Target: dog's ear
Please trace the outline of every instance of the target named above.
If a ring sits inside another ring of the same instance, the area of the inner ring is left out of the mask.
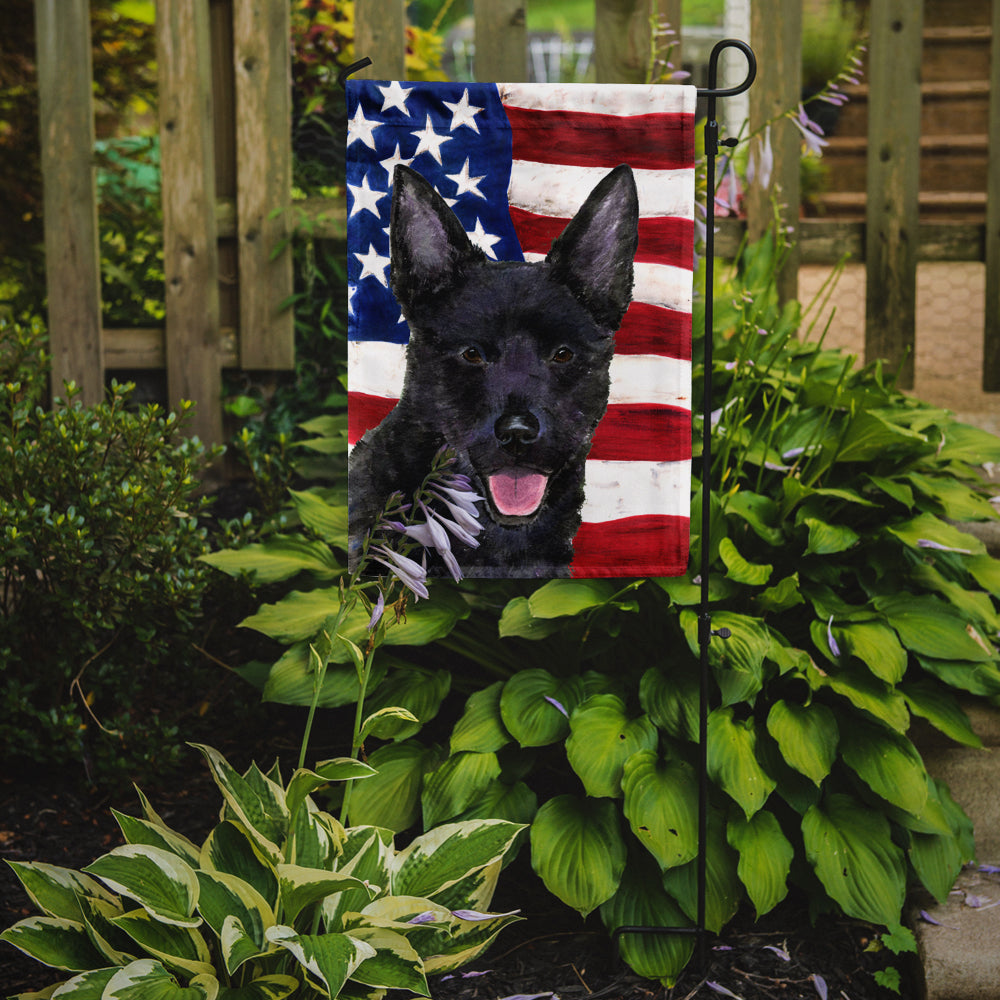
[[[633,280],[633,262],[638,240],[638,196],[632,169],[624,164],[615,168],[599,182],[576,215],[553,244],[546,260],[552,267],[553,276],[568,287],[599,323],[613,331],[617,329],[631,300]]]
[[[390,224],[390,284],[397,299],[403,307],[441,292],[458,280],[465,264],[484,259],[485,255],[472,244],[456,216],[427,180],[414,170],[400,164],[395,167]]]

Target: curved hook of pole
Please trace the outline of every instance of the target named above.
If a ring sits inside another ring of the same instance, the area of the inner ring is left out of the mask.
[[[739,39],[723,39],[714,46],[710,55],[708,72],[709,84],[708,88],[698,90],[698,95],[714,98],[733,96],[740,94],[748,90],[755,80],[757,69],[756,57],[750,45]],[[747,60],[748,66],[747,76],[742,83],[734,87],[717,89],[718,62],[722,52],[728,48],[736,48],[743,52]]]
[[[372,60],[367,56],[342,68],[338,74],[337,81],[342,90],[346,90],[346,82],[348,77],[372,64]]]

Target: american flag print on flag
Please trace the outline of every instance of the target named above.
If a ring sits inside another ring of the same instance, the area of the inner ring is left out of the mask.
[[[603,287],[603,276],[573,277],[573,269],[594,266],[614,237],[612,206],[623,202],[627,173],[639,199],[628,305],[612,333],[606,409],[589,436],[582,463],[583,494],[565,568],[500,556],[495,566],[470,553],[464,575],[610,577],[682,575],[687,570],[691,487],[691,320],[694,252],[694,87],[653,85],[411,83],[350,80],[347,85],[348,289],[348,437],[354,463],[362,436],[381,426],[418,379],[407,371],[411,326],[428,302],[403,308],[392,288],[405,280],[390,249],[390,223],[399,229],[395,238],[420,265],[424,244],[406,208],[408,192],[433,229],[448,229],[452,212],[475,254],[485,262],[539,262],[553,274],[562,272],[582,303],[591,301],[587,283]],[[472,470],[472,487],[485,498],[480,517],[528,534],[533,490],[554,504],[558,474],[527,459],[513,471]],[[532,415],[545,404],[536,397],[533,373],[514,402],[500,403],[495,428],[531,441],[560,430],[556,411]],[[497,287],[512,290],[543,339],[562,323],[543,319],[523,281],[526,269],[512,264],[495,271]],[[583,364],[584,351],[551,342],[537,364],[568,384],[568,366]],[[471,342],[457,345],[470,380],[486,377],[494,359]],[[434,408],[459,420],[451,405],[429,396],[422,421]],[[422,288],[439,279],[429,252]],[[448,338],[430,321],[418,340]],[[485,307],[483,329],[506,324]],[[413,170],[438,193],[424,195]],[[358,492],[352,470],[350,504]],[[565,231],[560,252],[552,244]]]

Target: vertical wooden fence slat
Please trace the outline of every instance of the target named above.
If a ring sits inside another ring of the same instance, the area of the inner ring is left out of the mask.
[[[761,72],[749,92],[750,128],[752,133],[772,119],[797,106],[801,98],[801,62],[802,6],[799,0],[759,0],[751,6],[751,40]],[[779,298],[784,302],[797,297],[800,256],[799,244],[800,164],[802,137],[794,124],[786,119],[780,119],[771,126],[774,166],[768,187],[764,189],[757,179],[747,194],[748,233],[751,239],[761,238],[774,218],[773,201],[780,205],[781,225],[793,228],[793,244],[777,279]],[[730,131],[735,132],[740,122],[730,123]]]
[[[595,0],[594,58],[597,83],[646,83],[649,68],[651,0]]]
[[[103,354],[101,338],[100,273],[94,159],[91,40],[88,0],[35,0],[42,167],[44,184],[44,219],[50,351],[52,356],[51,382],[53,395],[63,395],[63,381],[75,380],[81,391],[80,398],[86,405],[97,403],[103,398]]]
[[[164,222],[164,265],[166,280],[166,341],[168,397],[172,405],[184,398],[198,402],[191,430],[206,442],[219,443],[222,439],[219,339],[218,265],[208,0],[158,0],[156,29],[159,82],[162,194]]]
[[[241,367],[248,369],[290,369],[294,367],[294,331],[292,310],[280,306],[293,292],[293,279],[289,215],[292,163],[291,153],[290,8],[287,0],[248,0],[234,4],[234,63],[236,88],[237,208],[240,301],[239,346]]]
[[[871,0],[870,23],[866,238],[866,266],[867,270],[865,360],[886,359],[894,371],[900,367],[900,388],[913,387],[916,310],[916,273],[919,214],[919,180],[923,3],[912,0]]]
[[[992,14],[991,71],[990,96],[986,232],[985,258],[986,262],[986,291],[983,366],[983,390],[991,392],[1000,391],[1000,0],[993,0]]]
[[[373,65],[354,74],[357,78],[398,80],[405,79],[405,31],[406,25],[405,0],[355,0],[355,58],[370,57]]]
[[[475,38],[475,52],[474,73],[477,81],[521,82],[527,79],[527,48],[525,0],[474,0]]]

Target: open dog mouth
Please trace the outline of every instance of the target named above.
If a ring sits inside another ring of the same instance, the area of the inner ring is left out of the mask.
[[[527,468],[514,467],[489,475],[487,482],[491,500],[496,509],[501,515],[509,517],[527,517],[533,515],[539,508],[544,498],[549,476]]]

